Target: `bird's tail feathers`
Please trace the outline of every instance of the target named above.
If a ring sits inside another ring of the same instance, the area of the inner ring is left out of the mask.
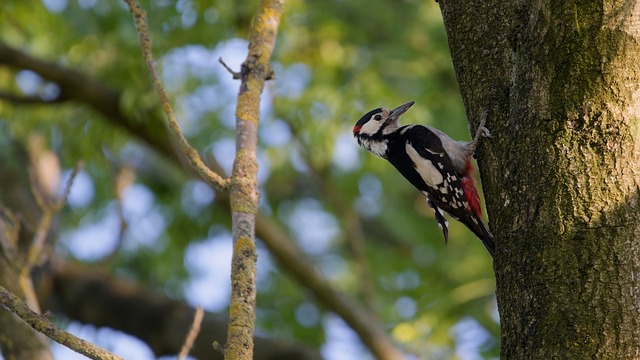
[[[495,243],[493,234],[489,231],[487,227],[484,223],[481,218],[477,217],[477,215],[473,214],[475,219],[474,223],[478,225],[474,228],[470,228],[475,234],[481,240],[488,251],[492,257],[494,257],[495,251]]]

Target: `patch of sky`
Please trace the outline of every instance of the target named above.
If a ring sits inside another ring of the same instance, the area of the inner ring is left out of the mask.
[[[296,307],[295,312],[296,321],[301,325],[309,328],[315,326],[319,323],[322,314],[319,310],[315,304],[308,302],[303,302]]]
[[[296,63],[286,67],[281,64],[276,63],[274,66],[274,70],[278,79],[275,83],[275,91],[277,96],[292,99],[299,99],[311,80],[311,71],[307,65],[300,63]]]
[[[347,271],[348,271],[348,267],[345,261],[342,257],[332,253],[327,253],[320,257],[317,266],[318,268],[323,275],[329,279],[337,281],[344,276]]]
[[[395,279],[396,285],[398,290],[411,290],[417,288],[420,284],[420,280],[421,282],[419,275],[415,271],[411,270],[405,270],[396,274]]]
[[[98,0],[78,0],[78,4],[80,7],[81,8],[85,10],[91,9],[96,5]]]
[[[454,325],[451,330],[452,336],[456,339],[455,344],[455,351],[459,359],[464,360],[482,360],[483,358],[480,353],[481,347],[492,339],[492,337],[489,332],[474,319],[469,317],[465,317]]]
[[[183,210],[191,216],[196,216],[201,210],[203,208],[210,205],[215,198],[215,193],[211,187],[202,181],[196,180],[187,182],[183,189],[181,200]]]
[[[294,147],[290,153],[290,160],[291,164],[295,170],[296,170],[300,173],[306,173],[310,170],[304,159],[300,151],[299,145],[294,146]]]
[[[188,302],[194,306],[200,304],[206,309],[210,311],[221,311],[226,308],[229,302],[230,292],[230,275],[231,259],[233,250],[232,243],[231,234],[227,232],[221,232],[217,236],[209,238],[202,242],[192,243],[187,250],[184,260],[186,268],[190,271],[191,275],[190,279],[185,286],[185,294]]]
[[[122,208],[124,216],[128,224],[127,233],[129,235],[123,245],[123,248],[127,250],[135,250],[141,247],[153,248],[157,246],[157,241],[164,232],[166,228],[166,221],[159,208],[154,206],[155,200],[153,193],[145,186],[140,184],[133,184],[126,188],[123,194],[122,203]]]
[[[351,133],[344,133],[339,135],[334,145],[333,157],[332,160],[338,169],[345,172],[351,172],[357,170],[360,166],[358,151],[359,151],[358,147]]]
[[[90,325],[84,325],[77,322],[70,322],[65,330],[81,338],[108,350],[113,353],[125,359],[150,360],[155,359],[153,352],[145,343],[138,339],[125,333],[107,328],[103,328],[97,329]],[[76,360],[85,360],[88,358],[68,348],[55,342],[51,342],[51,348],[55,359]]]
[[[264,184],[268,180],[270,173],[270,163],[268,158],[263,151],[258,151],[257,156],[258,168],[257,179],[259,184]]]
[[[339,317],[331,313],[326,313],[323,319],[323,325],[327,339],[326,343],[321,346],[321,353],[323,358],[335,360],[369,360],[373,359],[372,355],[367,351],[360,341],[356,333]]]
[[[382,192],[382,185],[378,177],[370,173],[366,173],[361,175],[358,182],[359,195],[355,202],[355,205],[360,215],[366,218],[378,216],[381,210]]]
[[[302,248],[306,252],[313,255],[318,255],[327,251],[329,248],[333,239],[338,235],[339,231],[338,223],[334,217],[323,209],[321,203],[315,199],[307,198],[292,203],[288,203],[288,209],[284,209],[284,221],[291,230]]]
[[[94,198],[95,194],[94,183],[90,175],[84,171],[80,171],[75,177],[67,199],[67,204],[74,209],[79,209],[84,208],[89,205]],[[62,175],[62,180],[60,183],[59,193],[62,194],[66,187],[70,176],[71,176],[72,170],[65,170]]]
[[[42,0],[43,5],[51,12],[54,13],[59,13],[65,10],[68,5],[68,1],[66,0]]]
[[[213,154],[222,168],[226,174],[231,174],[232,169],[235,155],[235,140],[230,138],[225,138],[219,140],[212,145]]]
[[[279,147],[285,145],[291,141],[292,135],[290,128],[286,122],[280,119],[267,119],[261,121],[259,129],[259,138],[262,144],[269,147]]]
[[[94,261],[103,257],[110,253],[115,249],[117,242],[120,225],[120,222],[115,203],[111,203],[103,210],[99,221],[82,224],[74,230],[61,234],[62,245],[66,247],[73,257],[86,261]]]
[[[193,6],[193,2],[189,0],[179,0],[176,4],[176,8],[181,14],[181,23],[183,28],[188,29],[192,27],[196,23],[198,16],[197,12]]]
[[[415,300],[409,297],[404,296],[397,299],[394,304],[394,309],[396,313],[399,316],[404,319],[410,319],[414,317],[416,313],[416,304]]]
[[[40,76],[33,72],[28,70],[22,70],[17,73],[15,79],[18,87],[24,94],[28,96],[32,96],[37,94],[44,81]]]

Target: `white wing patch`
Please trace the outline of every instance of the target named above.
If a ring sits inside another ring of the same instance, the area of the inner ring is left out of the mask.
[[[420,156],[416,150],[411,144],[412,143],[406,142],[406,151],[413,163],[416,170],[420,175],[427,185],[432,188],[438,188],[438,185],[442,183],[444,179],[442,174],[431,161],[427,160]]]
[[[408,131],[414,127],[416,125],[407,125],[409,126],[405,126],[401,131],[401,135],[403,135]]]

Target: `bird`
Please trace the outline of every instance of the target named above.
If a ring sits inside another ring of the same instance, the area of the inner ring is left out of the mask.
[[[358,120],[353,128],[353,134],[360,146],[392,164],[413,186],[426,196],[428,206],[434,210],[436,220],[444,236],[445,245],[448,241],[448,224],[443,211],[462,223],[480,239],[492,257],[495,253],[494,237],[483,221],[480,202],[473,178],[474,167],[472,158],[481,137],[492,137],[485,125],[487,112],[483,112],[479,126],[472,141],[468,142],[454,140],[442,131],[433,127],[415,124],[400,126],[399,119],[416,102],[410,101],[393,109],[379,108],[369,111]]]

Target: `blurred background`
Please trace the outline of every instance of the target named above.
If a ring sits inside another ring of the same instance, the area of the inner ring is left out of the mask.
[[[422,196],[385,161],[357,147],[350,129],[365,112],[378,107],[394,107],[413,99],[417,102],[401,121],[436,126],[458,140],[469,140],[468,124],[455,79],[439,8],[435,1],[330,0],[316,1],[288,0],[285,8],[272,61],[276,79],[268,83],[262,98],[258,153],[261,213],[313,259],[312,265],[336,288],[354,298],[377,318],[410,359],[489,359],[499,357],[498,324],[491,257],[466,228],[452,220],[448,246]],[[190,174],[187,167],[170,154],[174,144],[149,141],[166,132],[160,107],[142,58],[131,16],[122,1],[74,0],[5,0],[0,10],[0,42],[31,57],[69,69],[114,91],[117,106],[99,111],[42,73],[0,62],[0,154],[0,172],[28,166],[28,159],[45,158],[41,177],[48,180],[54,192],[60,192],[78,159],[85,165],[75,180],[66,206],[58,216],[53,232],[56,255],[67,261],[82,262],[170,297],[226,315],[230,292],[231,237],[229,208],[218,193]],[[257,7],[257,1],[157,0],[140,3],[148,12],[155,57],[184,133],[208,162],[230,173],[234,155],[234,114],[239,83],[217,62],[220,57],[236,71],[246,56],[248,27]],[[326,359],[365,359],[373,357],[348,325],[323,304],[274,259],[259,239],[257,333],[271,338],[284,339],[318,349]],[[59,315],[56,321],[70,331],[131,359],[151,359],[154,355],[143,342],[121,332],[70,321]],[[59,359],[84,358],[56,345],[55,352]],[[11,208],[8,198],[13,187],[0,186],[0,201]],[[109,118],[109,111],[118,112],[130,125],[124,126]],[[16,147],[29,155],[14,157]]]

